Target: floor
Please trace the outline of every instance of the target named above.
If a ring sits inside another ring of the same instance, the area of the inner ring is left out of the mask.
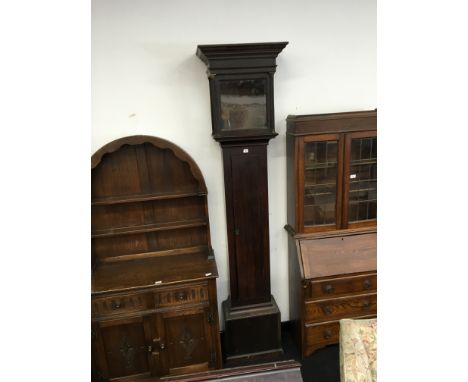
[[[338,345],[331,345],[316,351],[316,352],[302,361],[301,373],[304,382],[340,382],[339,367],[339,349]]]
[[[282,323],[282,343],[284,352],[281,356],[270,357],[266,356],[259,358],[249,360],[245,360],[241,363],[235,363],[230,362],[223,365],[224,368],[233,367],[244,365],[294,359],[302,363],[301,371],[304,382],[340,382],[339,371],[339,349],[338,345],[331,345],[318,350],[308,357],[301,361],[299,353],[292,334],[292,327],[287,323]]]

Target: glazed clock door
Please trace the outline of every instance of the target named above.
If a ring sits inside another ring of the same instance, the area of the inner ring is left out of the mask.
[[[346,135],[345,151],[345,166],[344,173],[345,185],[343,203],[343,221],[348,224],[343,228],[350,228],[375,225],[377,217],[377,137],[375,131],[360,132],[350,133]]]
[[[340,228],[342,220],[341,210],[342,198],[342,173],[343,139],[341,134],[324,134],[320,135],[304,137],[301,146],[301,168],[298,169],[300,174],[303,174],[302,179],[303,186],[299,188],[299,200],[303,199],[303,207],[300,226],[304,226],[304,232],[314,232]]]
[[[214,367],[216,362],[214,349],[210,348],[212,343],[210,325],[212,319],[209,308],[195,308],[162,313],[158,317],[158,327],[161,334],[160,340],[162,375],[180,374],[207,370]]]
[[[93,323],[92,333],[96,367],[94,378],[98,381],[111,381],[115,380],[124,381],[128,378],[150,376],[153,365],[149,350],[149,345],[152,339],[150,318],[145,317],[136,317],[132,318],[124,318]]]

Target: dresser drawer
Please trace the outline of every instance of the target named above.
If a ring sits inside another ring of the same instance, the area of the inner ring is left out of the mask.
[[[92,298],[92,316],[100,316],[136,312],[146,310],[151,307],[149,301],[151,296],[147,293],[139,293],[137,294],[125,294],[115,295],[110,297]]]
[[[350,297],[341,297],[328,300],[323,300],[312,302],[305,302],[305,322],[311,322],[337,320],[344,318],[351,318],[355,316],[375,314],[377,311],[377,295],[374,293]]]
[[[369,292],[376,291],[377,287],[377,276],[375,273],[365,275],[353,276],[317,281],[309,281],[306,292],[306,299],[330,298],[336,296],[348,294],[352,294],[362,292]]]
[[[176,288],[160,289],[155,292],[155,304],[156,308],[163,307],[185,304],[189,304],[205,302],[209,301],[208,284],[197,284],[195,285],[180,287]]]

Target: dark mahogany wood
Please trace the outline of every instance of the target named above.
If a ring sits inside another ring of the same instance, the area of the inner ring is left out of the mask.
[[[273,76],[276,70],[276,58],[288,42],[212,45],[198,45],[197,56],[207,65],[211,99],[212,137],[220,142],[223,152],[224,174],[229,254],[230,284],[230,296],[223,304],[225,324],[225,353],[228,360],[271,352],[281,352],[280,313],[270,289],[268,199],[267,148],[269,140],[277,135],[274,128],[274,105]]]
[[[156,137],[136,136],[119,139],[106,145],[92,156],[92,309],[93,381],[131,381],[143,378],[216,369],[221,367],[221,358],[216,289],[217,268],[210,242],[206,186],[199,168],[189,155],[172,143]]]
[[[347,133],[355,131],[372,131],[377,129],[377,110],[370,111],[346,112],[338,113],[303,115],[289,115],[287,118],[287,134],[295,136],[330,133]]]
[[[290,320],[295,322],[297,338],[297,342],[301,350],[301,356],[306,357],[319,348],[331,344],[338,342],[339,320],[345,318],[361,318],[376,317],[377,312],[376,235],[376,228],[361,228],[356,229],[333,231],[313,234],[291,235],[292,229],[289,229],[289,272],[290,294]]]
[[[290,115],[287,119],[287,131],[286,140],[287,164],[288,224],[295,233],[310,233],[344,229],[349,228],[368,227],[376,226],[376,219],[350,224],[348,222],[349,168],[350,157],[351,139],[355,138],[376,137],[377,121],[377,110],[369,111],[308,115]],[[338,141],[336,191],[336,200],[335,204],[336,212],[335,223],[312,226],[307,226],[304,221],[305,164],[304,147],[308,142],[322,142],[331,140]]]
[[[296,323],[297,342],[301,349],[301,354],[304,358],[322,346],[338,342],[339,318],[367,318],[376,316],[376,287],[377,283],[376,266],[376,218],[353,222],[349,221],[350,176],[352,139],[376,137],[377,111],[370,111],[307,115],[290,115],[287,119],[286,151],[287,155],[287,214],[288,224],[284,227],[288,231],[290,320]],[[320,223],[310,222],[311,216],[315,216],[315,211],[306,218],[307,213],[318,204],[321,208],[321,213],[325,215],[327,202],[320,202],[320,196],[327,195],[331,200],[334,193],[335,216],[333,222]],[[317,145],[325,142],[336,145],[336,154],[329,158],[327,154],[318,160],[319,152],[306,151],[307,145]],[[327,175],[327,171],[336,171],[336,179],[331,179],[334,175]],[[377,158],[371,157],[375,164]],[[318,169],[323,169],[322,175]]]
[[[360,234],[345,231],[338,235],[317,234],[298,239],[298,249],[301,254],[302,265],[304,272],[304,278],[311,279],[349,273],[357,273],[375,270],[377,265],[376,260],[376,241],[377,237],[376,233]]]

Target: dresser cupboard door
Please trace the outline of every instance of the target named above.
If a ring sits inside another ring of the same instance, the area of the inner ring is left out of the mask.
[[[92,332],[94,360],[96,369],[93,376],[94,379],[107,381],[118,380],[124,380],[128,377],[142,376],[150,376],[153,365],[149,345],[152,339],[151,320],[149,317],[135,317],[104,321],[97,322],[93,323]]]
[[[187,373],[207,370],[216,366],[215,350],[212,346],[213,342],[211,336],[211,331],[210,324],[213,319],[209,308],[195,308],[189,309],[162,313],[158,315],[158,330],[161,335],[160,340],[162,375]]]

